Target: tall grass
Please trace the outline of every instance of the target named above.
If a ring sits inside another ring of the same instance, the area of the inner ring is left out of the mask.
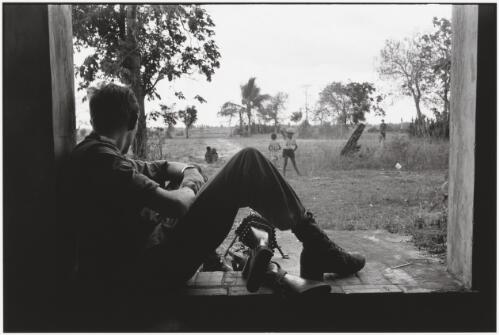
[[[297,139],[298,149],[296,153],[297,166],[307,175],[321,175],[321,172],[331,170],[372,169],[393,169],[397,162],[402,166],[402,170],[435,170],[448,168],[449,142],[444,140],[434,140],[418,138],[410,138],[405,134],[389,134],[383,146],[379,143],[377,134],[364,133],[359,141],[361,147],[359,152],[346,157],[339,154],[347,140],[311,139]],[[269,139],[263,136],[244,138],[230,139],[237,142],[242,146],[253,146],[266,154]]]

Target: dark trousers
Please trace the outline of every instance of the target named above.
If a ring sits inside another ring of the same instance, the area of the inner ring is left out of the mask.
[[[246,148],[239,152],[220,170],[218,174],[206,183],[197,195],[195,200],[188,212],[167,235],[164,242],[148,250],[145,255],[141,277],[145,280],[161,281],[163,285],[167,282],[176,285],[183,283],[190,279],[202,263],[206,256],[213,252],[223,241],[230,231],[239,208],[248,207],[254,209],[278,229],[285,230],[292,228],[303,219],[305,209],[294,191],[271,162],[257,150],[252,148]]]

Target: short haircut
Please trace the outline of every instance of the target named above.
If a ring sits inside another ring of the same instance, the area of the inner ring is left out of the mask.
[[[271,134],[271,139],[274,140],[276,139],[277,135],[274,133]]]
[[[126,127],[129,131],[135,127],[139,113],[139,106],[136,98],[133,92],[130,88],[110,83],[102,85],[98,88],[93,90],[90,97],[89,106],[94,130],[103,134],[108,134]]]

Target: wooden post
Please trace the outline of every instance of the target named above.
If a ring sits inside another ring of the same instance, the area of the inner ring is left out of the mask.
[[[496,4],[480,4],[478,10],[477,73],[477,85],[475,133],[475,164],[474,195],[472,269],[473,274],[472,281],[472,289],[483,293],[495,305],[497,255],[495,251],[497,243],[496,238],[497,223],[496,214],[497,148],[496,142],[497,124],[497,29]]]
[[[360,122],[356,128],[343,148],[340,153],[341,156],[345,156],[353,153],[358,151],[361,147],[357,143],[365,128],[365,124],[361,123]]]
[[[447,257],[449,270],[459,278],[466,287],[470,288],[472,284],[473,219],[475,160],[475,127],[477,75],[478,5],[455,5],[452,12],[452,46],[451,91],[450,134],[449,183],[449,219],[447,237],[448,250]]]
[[[71,9],[71,5],[48,5],[49,35],[52,96],[52,116],[54,131],[54,152],[56,160],[58,161],[71,151],[74,146],[76,141],[75,118],[74,73],[73,50],[73,40]]]
[[[56,286],[56,272],[57,170],[60,160],[74,146],[75,132],[71,6],[65,5],[37,5],[5,4],[3,8],[4,26],[4,46],[3,50],[4,64],[4,193],[4,288],[4,326],[6,331],[49,331],[57,326],[53,317]]]

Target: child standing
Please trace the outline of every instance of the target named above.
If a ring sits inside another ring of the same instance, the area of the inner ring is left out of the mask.
[[[300,176],[301,175],[296,165],[295,156],[295,151],[297,150],[298,146],[295,139],[293,138],[294,130],[290,128],[290,129],[286,130],[285,135],[286,136],[284,136],[286,140],[285,147],[283,151],[284,162],[283,169],[283,174],[285,177],[288,159],[290,159],[295,170],[298,176]]]
[[[281,149],[281,148],[280,144],[276,141],[277,136],[274,132],[271,135],[271,141],[268,147],[269,153],[269,158],[272,163],[277,167],[278,157],[279,159],[279,153]]]

